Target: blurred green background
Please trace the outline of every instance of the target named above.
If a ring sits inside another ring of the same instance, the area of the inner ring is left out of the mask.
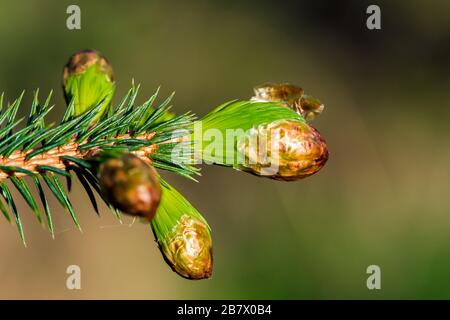
[[[65,107],[60,86],[63,64],[72,52],[86,48],[97,48],[108,57],[114,68],[118,89],[115,101],[129,89],[132,78],[143,85],[138,102],[145,101],[160,84],[163,97],[175,90],[174,112],[193,110],[199,117],[226,100],[251,97],[253,86],[267,81],[296,83],[326,104],[325,113],[313,123],[327,139],[331,159],[320,173],[302,181],[285,183],[261,179],[223,167],[204,167],[198,184],[173,176],[167,177],[207,218],[213,230],[215,267],[212,280],[192,282],[178,277],[163,262],[148,226],[136,223],[132,226],[118,224],[103,204],[98,219],[79,183],[75,184],[72,199],[84,231],[79,233],[66,213],[53,201],[57,231],[56,240],[40,227],[24,202],[19,202],[29,247],[22,247],[16,228],[2,219],[0,223],[0,298],[123,298],[154,299],[241,298],[308,299],[341,298],[450,298],[450,147],[450,3],[446,1],[307,1],[278,2],[250,1],[107,1],[0,1],[0,88],[11,101],[24,89],[28,92],[21,113],[26,114],[34,88],[40,88],[42,94],[55,89],[53,120],[58,121]],[[374,3],[381,7],[383,30],[371,31],[366,28],[366,7]],[[82,273],[82,290],[66,290],[66,267],[71,264],[80,265]],[[66,7],[77,3],[81,8],[82,30],[69,31],[66,27]],[[382,289],[370,291],[366,286],[366,267],[373,264],[381,266]]]

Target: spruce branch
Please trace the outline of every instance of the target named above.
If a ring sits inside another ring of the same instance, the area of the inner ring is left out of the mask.
[[[7,219],[11,220],[11,211],[23,242],[24,236],[20,216],[6,180],[15,187],[42,224],[45,215],[49,229],[54,236],[54,227],[47,198],[42,187],[42,183],[46,184],[63,208],[67,210],[76,226],[80,228],[77,216],[69,199],[68,193],[63,187],[59,177],[64,177],[70,187],[73,173],[78,177],[94,207],[98,211],[93,190],[101,196],[107,205],[112,206],[102,195],[95,171],[95,157],[104,151],[126,151],[132,153],[156,167],[173,172],[192,179],[198,173],[198,169],[189,163],[189,154],[178,155],[170,151],[179,143],[190,143],[181,141],[182,134],[174,132],[179,128],[189,132],[194,116],[190,113],[172,117],[167,115],[173,94],[155,106],[158,90],[146,101],[140,105],[134,104],[140,87],[133,84],[132,87],[110,114],[106,114],[94,123],[93,121],[103,107],[105,99],[83,114],[75,116],[73,100],[69,105],[59,124],[55,125],[46,123],[46,117],[52,109],[50,93],[43,103],[39,102],[39,90],[35,92],[28,117],[17,119],[17,115],[24,93],[11,104],[4,107],[4,94],[0,98],[0,192],[6,204],[0,202],[0,210]],[[40,201],[44,210],[43,215],[34,195],[25,177],[31,177],[34,185],[38,190]],[[25,126],[20,129],[19,124],[25,121]]]
[[[198,121],[190,112],[178,116],[170,111],[173,94],[160,103],[156,104],[159,89],[142,104],[135,103],[140,87],[134,85],[114,108],[111,103],[116,86],[111,65],[105,57],[96,50],[90,49],[77,52],[70,57],[63,71],[63,89],[67,108],[60,122],[56,125],[45,122],[54,106],[50,104],[52,91],[42,103],[39,98],[39,89],[35,92],[28,116],[23,118],[16,117],[25,92],[4,108],[4,95],[0,95],[0,211],[7,221],[14,221],[24,244],[25,240],[21,217],[10,188],[15,188],[41,224],[46,223],[54,238],[54,224],[44,184],[69,215],[77,228],[82,229],[69,197],[74,175],[78,178],[92,204],[94,211],[99,214],[96,192],[119,220],[123,212],[149,222],[159,248],[167,264],[182,277],[189,279],[206,279],[212,276],[212,232],[205,218],[177,190],[162,179],[154,168],[170,171],[193,180],[200,170],[194,165],[200,156],[206,164],[217,164],[277,180],[294,181],[314,174],[324,166],[328,158],[328,150],[325,142],[317,130],[307,123],[323,112],[323,104],[315,98],[303,94],[303,89],[295,85],[269,83],[256,87],[250,101],[230,101],[215,109]],[[211,133],[218,133],[217,141],[209,146]],[[64,188],[61,178],[65,179],[68,188]],[[231,141],[226,140],[231,131]]]

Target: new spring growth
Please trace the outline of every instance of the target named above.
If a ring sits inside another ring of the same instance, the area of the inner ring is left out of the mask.
[[[98,114],[94,120],[98,119],[110,110],[111,101],[115,90],[115,86],[112,68],[107,59],[100,53],[94,50],[87,49],[74,53],[69,59],[64,68],[63,75],[63,89],[67,105],[73,100],[74,106],[74,112],[73,116],[78,116],[83,114],[89,110],[103,102],[103,106],[99,109]]]
[[[212,274],[213,263],[211,230],[206,221],[196,209],[179,193],[165,182],[162,183],[163,190],[162,199],[156,215],[152,222],[152,228],[162,255],[173,271],[185,278],[193,280],[197,280],[210,278]]]
[[[3,95],[0,95],[0,184],[0,211],[9,220],[14,220],[23,241],[24,235],[18,207],[6,181],[10,181],[39,219],[43,216],[29,185],[34,184],[38,191],[50,231],[54,234],[53,220],[46,193],[52,194],[70,215],[78,227],[78,220],[68,195],[59,178],[65,175],[69,190],[74,172],[85,189],[94,208],[98,212],[94,191],[98,192],[107,205],[128,214],[150,220],[152,229],[163,257],[175,272],[188,279],[205,279],[211,277],[213,265],[211,229],[200,213],[179,193],[159,177],[153,167],[169,171],[191,179],[199,172],[192,160],[201,160],[209,164],[219,164],[273,179],[290,181],[312,175],[323,167],[328,157],[326,144],[318,132],[305,121],[315,117],[323,110],[323,106],[317,99],[304,95],[302,89],[296,86],[271,84],[258,87],[251,101],[230,101],[213,110],[199,121],[190,113],[176,116],[169,112],[171,96],[155,106],[157,92],[142,104],[134,104],[139,89],[133,85],[120,104],[112,110],[109,105],[115,88],[111,66],[101,54],[91,49],[74,53],[64,69],[63,88],[68,107],[60,122],[55,124],[45,122],[51,109],[50,96],[42,104],[36,91],[25,127],[18,130],[17,124],[21,121],[17,117],[23,94],[6,108],[2,108]]]
[[[144,217],[149,221],[154,217],[161,198],[161,189],[155,169],[143,160],[132,154],[127,153],[117,156],[107,156],[99,166],[98,175],[101,191],[111,205],[123,212],[130,215]],[[106,157],[101,155],[98,158]]]
[[[258,175],[265,175],[277,180],[291,181],[300,179],[318,172],[325,164],[328,159],[328,149],[325,141],[317,130],[303,121],[295,120],[281,120],[263,124],[251,129],[249,134],[237,144],[238,151],[245,156],[245,162],[244,169]],[[277,102],[294,110],[306,120],[310,121],[322,113],[324,106],[318,99],[304,94],[302,87],[286,84],[279,84],[267,83],[254,88],[255,96],[251,99],[258,101]]]
[[[296,87],[283,86],[283,90],[277,90],[267,85],[255,90],[261,94],[250,101],[234,101],[224,104],[205,116],[201,121],[201,137],[194,132],[193,136],[196,143],[196,147],[201,146],[201,154],[203,161],[232,167],[236,169],[254,174],[261,177],[266,177],[277,180],[294,181],[316,173],[324,166],[328,158],[328,150],[325,142],[318,131],[307,123],[300,112],[295,111],[295,101],[302,103],[303,89]],[[312,99],[306,98],[309,110],[318,110],[323,109]],[[209,139],[209,133],[216,133],[213,140]],[[220,137],[226,137],[224,142]]]

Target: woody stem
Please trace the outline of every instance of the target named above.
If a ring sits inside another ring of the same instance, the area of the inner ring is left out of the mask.
[[[88,150],[81,150],[80,148],[85,142],[78,143],[73,139],[63,146],[56,147],[47,151],[46,152],[35,156],[30,159],[26,160],[27,155],[34,151],[33,149],[27,152],[24,152],[20,150],[16,151],[7,157],[0,158],[0,166],[15,167],[24,169],[36,174],[39,174],[39,166],[51,166],[60,169],[66,169],[66,164],[61,157],[66,156],[75,157],[81,159],[86,159],[94,156],[103,149],[100,147],[94,147]],[[131,152],[146,161],[150,161],[148,156],[156,151],[158,145],[154,144],[148,146],[144,146],[138,150]],[[156,132],[150,132],[132,138],[144,140],[150,140],[155,136]],[[0,182],[12,174],[0,171]],[[129,133],[115,137],[118,141],[124,139],[130,138]],[[13,175],[18,177],[22,176],[26,176],[26,174],[22,172],[14,172]]]

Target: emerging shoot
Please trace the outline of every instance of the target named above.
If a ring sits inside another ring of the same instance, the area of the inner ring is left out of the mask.
[[[163,257],[172,269],[181,276],[188,279],[197,280],[210,278],[212,274],[213,263],[211,230],[206,221],[196,209],[179,193],[165,182],[162,185],[164,189],[160,206],[159,207],[156,216],[152,222],[152,228]]]
[[[107,59],[100,53],[94,50],[87,49],[77,52],[70,57],[64,68],[63,77],[63,84],[64,96],[68,105],[73,99],[74,107],[73,116],[78,116],[83,114],[89,110],[103,102],[103,106],[98,112],[97,119],[110,110],[110,105],[115,89],[115,83],[113,77],[113,70]]]

